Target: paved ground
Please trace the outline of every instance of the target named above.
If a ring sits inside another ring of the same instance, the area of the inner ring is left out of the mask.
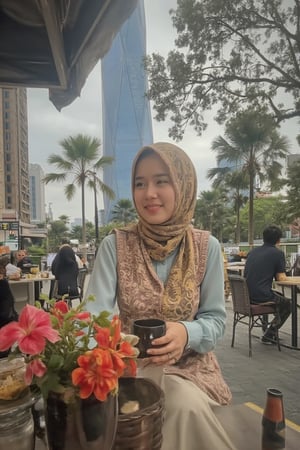
[[[300,425],[300,351],[282,347],[282,351],[279,352],[277,346],[266,346],[260,342],[261,333],[259,328],[253,331],[252,346],[252,359],[248,355],[248,330],[246,325],[238,324],[236,330],[235,348],[231,348],[232,325],[232,321],[233,313],[230,299],[226,304],[228,315],[228,320],[226,334],[224,340],[220,342],[216,350],[216,354],[222,369],[224,377],[232,390],[233,398],[233,403],[242,403],[251,401],[263,408],[265,403],[266,393],[266,389],[269,387],[277,388],[283,392],[285,412],[286,418]],[[280,335],[283,343],[290,344],[290,317],[284,326]],[[300,333],[299,316],[298,318],[298,329]]]

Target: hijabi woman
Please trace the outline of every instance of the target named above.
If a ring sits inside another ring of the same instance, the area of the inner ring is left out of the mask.
[[[139,222],[116,230],[101,241],[86,295],[93,294],[96,298],[95,302],[90,302],[88,308],[95,314],[102,310],[112,311],[118,307],[124,333],[131,333],[133,321],[140,318],[158,318],[166,321],[166,334],[152,341],[153,347],[148,350],[149,357],[140,361],[139,375],[152,379],[160,385],[165,394],[165,411],[162,450],[200,450],[235,449],[214,413],[214,408],[228,403],[232,395],[223,378],[213,350],[218,340],[223,337],[226,319],[224,295],[223,260],[219,242],[206,231],[195,229],[192,225],[197,193],[197,182],[194,166],[185,152],[173,144],[161,142],[144,147],[137,153],[132,165],[132,194]]]

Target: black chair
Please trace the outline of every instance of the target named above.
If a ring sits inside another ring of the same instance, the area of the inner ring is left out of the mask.
[[[231,290],[234,314],[232,340],[231,347],[234,347],[235,337],[235,330],[238,323],[242,323],[248,326],[249,354],[250,358],[252,355],[252,350],[251,333],[253,328],[256,327],[262,328],[264,332],[268,325],[268,315],[270,314],[278,316],[278,311],[277,304],[271,301],[258,304],[251,304],[249,294],[247,283],[245,278],[239,275],[228,275]],[[279,352],[281,349],[278,334],[278,330],[276,327],[276,340]]]

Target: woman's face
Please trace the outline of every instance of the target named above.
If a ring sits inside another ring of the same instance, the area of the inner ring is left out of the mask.
[[[173,215],[175,208],[175,192],[170,178],[168,169],[166,165],[157,154],[151,154],[141,159],[138,163],[136,167],[134,183],[134,200],[139,215],[147,222],[151,224],[162,224],[169,220]]]

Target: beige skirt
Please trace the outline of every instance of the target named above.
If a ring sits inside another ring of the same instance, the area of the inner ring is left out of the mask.
[[[214,413],[213,408],[221,405],[211,399],[192,382],[176,375],[164,374],[162,366],[149,365],[138,369],[138,376],[152,379],[161,387],[165,394],[165,414],[163,426],[163,442],[161,450],[236,450],[236,449]]]

